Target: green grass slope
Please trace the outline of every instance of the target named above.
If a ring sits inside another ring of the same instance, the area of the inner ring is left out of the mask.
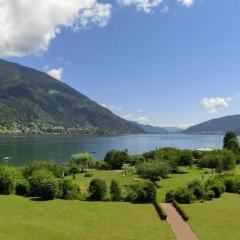
[[[0,196],[0,239],[9,240],[56,240],[67,240],[65,239],[77,240],[81,239],[88,240],[151,240],[156,239],[173,240],[175,238],[167,222],[161,221],[160,220],[152,204],[138,204],[122,203],[100,202],[91,202],[69,201],[60,200],[48,201],[33,201],[27,198],[15,196]]]

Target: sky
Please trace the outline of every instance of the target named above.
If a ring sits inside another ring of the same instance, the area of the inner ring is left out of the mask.
[[[0,0],[0,58],[15,62],[43,71],[74,88],[100,104],[108,108],[116,114],[127,119],[157,126],[170,126],[187,127],[210,119],[233,114],[240,114],[240,13],[240,1],[232,0],[102,0]]]

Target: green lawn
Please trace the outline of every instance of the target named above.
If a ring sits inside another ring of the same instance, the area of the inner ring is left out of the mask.
[[[170,190],[173,190],[179,187],[182,187],[192,180],[198,178],[198,179],[202,179],[202,175],[204,175],[204,179],[208,179],[206,178],[210,176],[210,174],[204,174],[206,170],[200,170],[195,167],[190,168],[186,167],[188,168],[181,168],[188,173],[182,174],[173,174],[169,175],[169,178],[165,179],[163,179],[157,183],[159,187],[157,191],[158,193],[158,200],[162,202],[164,202],[166,192]],[[92,170],[91,172],[94,176],[91,178],[84,177],[84,173],[82,174],[77,174],[75,180],[73,181],[79,185],[79,186],[84,188],[87,189],[91,180],[94,178],[100,178],[105,180],[109,187],[112,179],[114,179],[118,181],[122,187],[129,185],[134,183],[134,178],[137,178],[137,175],[129,176],[122,176],[122,172],[120,171],[104,170]]]
[[[164,179],[158,182],[158,187],[159,185],[158,192],[158,199],[160,202],[164,202],[165,200],[165,193],[171,190],[176,190],[177,188],[186,186],[189,182],[195,179],[202,179],[202,177],[203,175],[205,180],[206,179],[211,175],[209,174],[205,174],[205,171],[207,170],[199,170],[198,168],[194,167],[191,168],[187,167],[188,168],[181,168],[188,173],[182,174],[170,174],[168,179]]]
[[[240,195],[236,194],[224,193],[220,199],[215,199],[211,201],[207,201],[203,203],[196,203],[188,205],[182,205],[186,212],[190,218],[189,223],[192,229],[201,240],[209,239],[210,240],[240,240],[240,216],[239,218],[240,210]]]
[[[33,201],[27,198],[15,196],[0,196],[0,239],[9,240],[57,240],[63,240],[67,239],[76,240],[82,239],[87,240],[142,240],[151,240],[155,239],[168,240],[176,239],[175,238],[169,226],[166,222],[160,220],[152,204],[138,204],[122,203],[100,202],[91,202],[69,201],[60,200],[48,201]]]
[[[133,179],[137,177],[137,175],[129,176],[122,176],[122,171],[114,170],[90,170],[89,173],[90,171],[93,175],[93,177],[84,177],[84,173],[78,174],[76,175],[76,179],[73,181],[76,183],[81,187],[83,187],[86,189],[88,188],[90,181],[94,178],[100,178],[106,181],[107,184],[110,185],[112,179],[114,179],[118,181],[123,188],[125,185],[129,185],[133,183],[134,183],[134,181]]]

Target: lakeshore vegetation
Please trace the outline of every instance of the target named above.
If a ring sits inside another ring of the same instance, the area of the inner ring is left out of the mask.
[[[172,203],[200,239],[224,239],[228,232],[228,239],[240,239],[240,224],[237,214],[240,210],[239,202],[240,198],[240,175],[239,162],[240,148],[235,133],[226,133],[222,150],[202,151],[181,150],[173,148],[161,148],[141,155],[129,156],[127,151],[109,151],[103,161],[95,161],[92,156],[86,153],[75,154],[70,159],[67,165],[61,166],[53,162],[39,161],[34,161],[19,169],[8,166],[0,166],[0,239],[43,239],[64,239],[68,238],[75,239],[124,239],[176,239],[166,221],[166,217],[158,203],[166,201]]]

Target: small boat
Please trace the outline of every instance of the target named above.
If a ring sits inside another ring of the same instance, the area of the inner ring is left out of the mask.
[[[91,151],[92,154],[96,154],[98,152],[96,151]]]
[[[12,158],[8,156],[3,158],[1,159],[5,161],[6,161],[11,159]]]

